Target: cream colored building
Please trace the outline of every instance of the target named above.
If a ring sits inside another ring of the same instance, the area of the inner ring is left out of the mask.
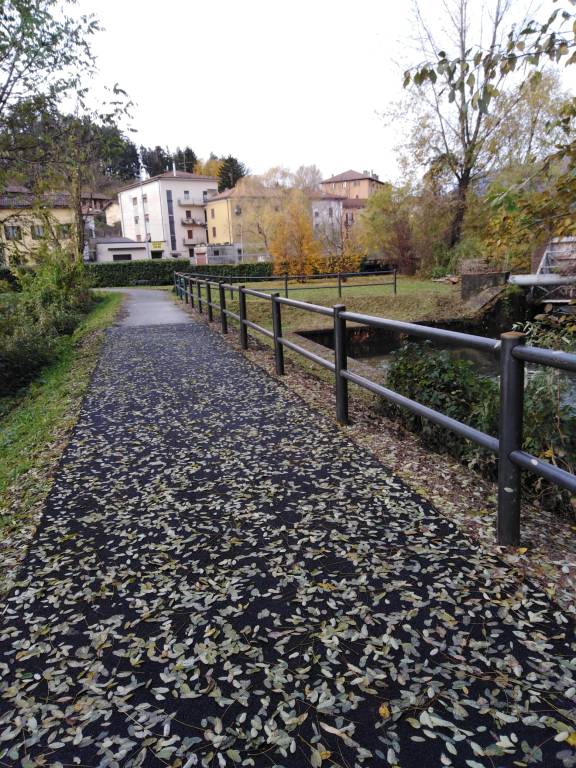
[[[384,183],[380,181],[377,175],[367,171],[360,173],[356,171],[350,170],[327,179],[321,182],[320,186],[324,193],[339,196],[350,199],[366,200],[375,192],[384,187]]]
[[[26,262],[33,262],[35,253],[43,242],[47,240],[60,242],[64,244],[71,243],[74,231],[74,213],[70,205],[70,196],[64,193],[47,193],[38,198],[24,186],[11,185],[6,187],[0,195],[0,264],[13,265]]]
[[[145,258],[192,258],[194,246],[207,243],[205,208],[206,202],[217,193],[217,179],[181,171],[164,173],[146,180],[132,184],[119,192],[118,199],[123,237],[146,244]]]

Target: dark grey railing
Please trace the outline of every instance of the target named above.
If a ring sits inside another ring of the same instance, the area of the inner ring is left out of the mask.
[[[270,282],[282,282],[282,289],[285,297],[288,297],[290,291],[321,290],[337,289],[339,298],[342,297],[344,289],[348,287],[353,288],[379,286],[391,286],[395,296],[397,292],[397,269],[380,271],[366,272],[342,272],[322,273],[309,276],[282,274],[284,275],[254,276],[223,275],[217,277],[213,275],[194,272],[193,276],[208,281],[223,282],[228,285],[250,283],[259,281]],[[372,280],[368,282],[361,283],[355,282],[347,286],[347,279],[358,277],[365,278],[374,277],[391,276],[391,280],[379,281]],[[313,282],[327,280],[335,280],[335,285],[312,285]],[[294,282],[299,282],[297,286],[290,286]]]
[[[228,318],[239,322],[240,343],[244,350],[248,347],[248,333],[250,329],[273,340],[276,374],[284,375],[284,347],[335,373],[336,412],[338,423],[348,424],[348,386],[351,382],[462,436],[498,456],[498,487],[497,538],[499,544],[518,546],[520,540],[521,472],[529,471],[576,494],[576,476],[522,450],[523,407],[525,363],[529,362],[576,372],[576,355],[525,346],[525,335],[517,332],[504,333],[498,340],[346,311],[345,305],[337,305],[331,308],[288,298],[277,293],[268,293],[187,273],[174,273],[174,285],[177,296],[202,312],[205,304],[209,321],[213,321],[213,309],[219,311],[222,333],[228,333]],[[489,352],[500,358],[500,400],[499,439],[463,423],[349,370],[347,365],[346,322],[401,332],[409,335]],[[328,360],[284,337],[282,330],[281,306],[293,307],[332,318],[334,329],[334,361]],[[272,331],[248,320],[246,296],[269,301],[271,305]],[[226,293],[238,294],[239,313],[234,313],[226,307]],[[219,303],[212,302],[212,287],[219,291]]]

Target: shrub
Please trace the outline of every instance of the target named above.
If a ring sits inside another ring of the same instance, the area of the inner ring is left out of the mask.
[[[114,287],[148,285],[173,285],[173,273],[177,271],[224,276],[228,275],[249,277],[258,276],[268,276],[272,274],[271,264],[263,262],[234,265],[213,265],[197,266],[191,265],[189,260],[144,260],[129,262],[106,262],[89,264],[85,265],[86,271],[95,287]]]
[[[498,435],[499,387],[495,381],[479,376],[473,363],[454,359],[446,351],[438,350],[428,342],[424,344],[408,344],[395,353],[387,375],[387,384],[392,390],[489,434]],[[569,382],[558,370],[545,369],[529,377],[525,390],[523,449],[570,472],[576,471],[576,407],[570,399]],[[478,446],[437,425],[404,409],[385,402],[384,411],[398,419],[410,430],[421,434],[426,445],[433,450],[451,454],[492,479],[496,476],[496,458]],[[545,507],[572,512],[570,493],[525,471],[522,476],[524,489],[530,497],[539,499]]]
[[[498,420],[498,385],[490,379],[479,377],[474,364],[468,361],[453,359],[447,351],[434,348],[429,341],[422,344],[409,343],[393,354],[393,360],[387,374],[387,386],[403,395],[465,423],[489,433],[495,434]],[[470,443],[457,435],[403,408],[386,403],[384,407],[387,412],[396,417],[412,431],[421,433],[425,444],[433,450],[449,453],[472,462],[476,460],[481,449],[474,445],[470,451]]]
[[[21,292],[11,294],[2,302],[0,317],[0,395],[12,394],[31,381],[46,364],[51,361],[57,348],[58,336],[72,332],[91,305],[92,299],[83,265],[61,249],[47,249],[40,254],[40,263],[34,270],[22,273],[20,278]]]

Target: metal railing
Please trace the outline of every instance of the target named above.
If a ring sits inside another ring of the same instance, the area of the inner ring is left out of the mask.
[[[333,372],[335,377],[336,418],[340,424],[349,424],[349,382],[353,383],[475,443],[498,457],[497,539],[499,544],[517,546],[520,542],[521,471],[529,471],[576,494],[576,476],[522,450],[522,439],[525,362],[576,372],[576,354],[525,346],[526,335],[516,332],[503,333],[498,340],[347,311],[344,305],[327,307],[284,297],[277,293],[270,293],[185,273],[174,273],[174,285],[177,296],[202,313],[206,305],[208,320],[212,323],[214,308],[219,312],[222,332],[228,334],[228,318],[238,321],[241,348],[247,349],[249,329],[273,340],[276,374],[284,375],[284,348],[288,349]],[[348,369],[347,340],[347,322],[370,327],[396,331],[412,336],[488,352],[500,359],[500,398],[499,439],[398,393]],[[334,327],[334,360],[328,360],[286,338],[282,331],[282,307],[290,307],[330,317]],[[248,320],[246,296],[271,302],[272,331]],[[234,313],[226,307],[227,292],[238,295],[239,313]],[[212,300],[212,288],[218,291],[219,299],[217,303]]]
[[[254,277],[226,275],[218,277],[216,282],[222,281],[228,285],[238,284],[248,282],[281,282],[283,295],[287,298],[290,291],[321,290],[328,290],[332,287],[337,289],[339,299],[343,294],[343,290],[348,287],[353,288],[375,286],[390,286],[393,290],[393,295],[397,295],[397,270],[366,272],[343,272],[323,273],[306,276],[285,274],[281,275],[259,276]],[[372,276],[391,276],[392,280],[384,281],[373,281],[361,283],[356,282],[347,284],[349,278],[361,277],[365,279]],[[198,273],[194,273],[194,277],[200,278],[206,281],[215,280],[214,275]],[[310,285],[310,283],[325,280],[337,280],[333,286],[319,285]],[[289,284],[296,281],[300,284],[294,286]]]

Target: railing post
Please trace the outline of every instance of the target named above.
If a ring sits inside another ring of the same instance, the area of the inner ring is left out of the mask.
[[[517,332],[509,332],[501,335],[500,360],[500,403],[498,481],[497,542],[501,545],[517,546],[520,541],[521,483],[521,469],[510,460],[511,453],[522,448],[523,405],[524,393],[524,362],[512,356],[514,348],[525,343],[525,335]]]
[[[221,330],[223,334],[227,334],[228,330],[226,308],[226,296],[223,282],[219,282],[219,300],[220,308]]]
[[[247,326],[245,325],[246,315],[246,297],[244,291],[244,286],[239,286],[239,306],[240,328],[240,344],[242,349],[246,350],[248,347],[248,337]]]
[[[335,369],[336,411],[338,423],[344,425],[349,423],[348,402],[348,380],[342,376],[342,371],[347,370],[346,331],[346,320],[340,316],[346,309],[344,305],[337,305],[333,307],[334,313],[334,335]]]
[[[393,278],[393,289],[394,295],[397,295],[397,269],[394,269]]]
[[[189,282],[189,288],[190,304],[191,308],[195,308],[194,291],[194,287],[195,279],[191,276],[190,275]]]
[[[338,278],[338,295],[340,299],[342,296],[342,283],[341,274],[339,271],[337,276]]]
[[[289,292],[288,285],[288,275],[287,272],[284,276],[284,293],[286,298],[288,298],[288,290]]]
[[[174,289],[177,296],[178,298],[178,281],[177,274],[175,271],[173,274],[174,285]]]
[[[213,321],[213,313],[212,302],[211,289],[211,285],[208,280],[206,283],[206,299],[208,319],[209,323]]]
[[[189,292],[190,280],[189,276],[185,276],[183,277],[184,287],[184,300],[187,305],[189,302]]]
[[[200,278],[198,278],[196,283],[197,289],[197,302],[199,314],[203,312],[202,305],[201,282]]]
[[[274,340],[275,362],[276,375],[284,375],[285,371],[284,366],[284,353],[283,346],[280,341],[282,337],[281,308],[280,302],[278,301],[279,293],[274,293],[271,297],[272,301],[271,302]]]

